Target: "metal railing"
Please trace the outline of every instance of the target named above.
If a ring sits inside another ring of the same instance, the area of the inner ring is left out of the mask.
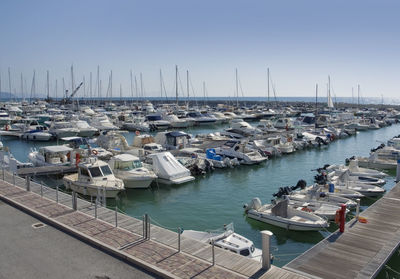
[[[178,253],[182,252],[182,239],[181,235],[183,231],[181,227],[175,228],[169,228],[157,222],[146,213],[142,216],[138,218],[130,216],[117,207],[117,202],[113,209],[106,207],[105,198],[105,192],[95,198],[93,203],[93,196],[87,201],[87,197],[81,196],[76,192],[68,192],[60,189],[58,185],[53,188],[44,184],[43,181],[35,182],[35,179],[29,176],[22,178],[2,168],[2,180],[3,180],[28,191],[38,194],[43,198],[46,198],[69,207],[76,211],[91,215],[96,219],[99,219],[116,227],[124,229],[140,236],[145,240],[151,240],[175,249]],[[206,256],[190,255],[202,260],[209,261],[212,265],[216,264],[215,242],[211,242],[210,248],[211,260]],[[170,240],[175,237],[167,237],[168,241],[160,240],[158,236],[152,237],[151,230],[153,229],[162,230],[161,233],[170,234],[176,234],[176,240]],[[135,223],[142,224],[135,227],[142,227],[142,231],[130,229],[129,225],[124,225],[129,218]],[[114,212],[114,218],[106,218],[102,219],[102,215],[106,212]],[[128,244],[119,248],[121,249],[133,244]],[[271,256],[268,250],[268,258]]]

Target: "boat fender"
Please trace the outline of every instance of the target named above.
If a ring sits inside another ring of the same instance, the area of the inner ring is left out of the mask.
[[[358,217],[358,221],[361,223],[368,223],[368,220],[366,218],[362,217]]]
[[[335,214],[335,223],[338,224],[340,223],[340,210],[337,210]]]
[[[137,130],[135,133],[137,137],[138,136],[140,135],[140,131]]]
[[[320,197],[326,197],[326,196],[325,192],[321,192],[320,195]]]
[[[307,212],[312,212],[313,210],[307,207],[302,207],[302,209],[300,210]]]
[[[98,153],[98,151],[96,150],[92,150],[92,154],[97,155]]]

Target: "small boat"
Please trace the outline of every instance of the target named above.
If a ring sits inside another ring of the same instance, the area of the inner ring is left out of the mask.
[[[49,141],[53,136],[49,131],[47,127],[45,126],[38,125],[34,130],[31,130],[26,132],[21,135],[21,138],[24,139],[34,141]]]
[[[130,154],[120,154],[111,158],[109,164],[114,173],[114,175],[124,181],[125,188],[148,188],[150,185],[157,177],[154,172],[147,169],[143,167],[142,163],[139,158]]]
[[[237,158],[241,164],[249,165],[261,163],[269,159],[267,157],[263,157],[258,151],[248,149],[245,144],[240,143],[240,141],[236,140],[229,140],[220,147],[215,148],[215,153],[223,157],[227,157],[231,159]]]
[[[40,148],[39,151],[34,150],[29,153],[28,157],[29,161],[33,163],[35,167],[36,166],[55,166],[55,165],[59,166],[72,165],[71,159],[73,159],[71,153],[73,149],[63,145],[58,145],[56,146],[45,146]]]
[[[115,198],[120,191],[124,190],[124,184],[122,180],[115,177],[112,171],[107,163],[92,157],[86,162],[78,163],[78,173],[73,174],[64,176],[63,181],[66,188],[79,193],[83,195],[96,197],[99,196],[105,196],[108,198]]]
[[[255,260],[260,263],[262,253],[261,249],[255,248],[253,242],[241,235],[234,232],[233,224],[232,223],[228,225],[224,225],[223,231],[216,231],[206,232],[191,230],[185,230],[182,232],[182,236],[202,242],[212,244],[214,241],[214,245],[221,248]]]
[[[245,205],[245,211],[248,217],[259,221],[283,228],[290,230],[301,231],[317,231],[329,227],[329,223],[321,217],[313,213],[305,211],[289,205],[289,200],[287,199],[282,200],[275,204],[268,204],[262,205],[259,198],[254,198],[249,205]]]
[[[158,153],[150,154],[147,156],[152,159],[152,169],[157,176],[157,181],[163,184],[180,184],[195,180],[195,178],[191,175],[190,171],[177,161],[175,157],[169,152],[162,152]]]

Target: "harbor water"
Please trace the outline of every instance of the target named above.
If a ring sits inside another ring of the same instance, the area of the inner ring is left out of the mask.
[[[272,242],[275,265],[282,266],[321,240],[337,228],[333,223],[328,231],[310,232],[295,232],[275,227],[247,218],[244,214],[243,205],[250,202],[252,198],[259,197],[263,203],[269,203],[273,195],[281,186],[293,186],[301,179],[305,179],[310,185],[313,181],[313,177],[316,172],[312,170],[327,164],[343,164],[345,159],[354,155],[361,156],[368,156],[370,149],[400,133],[400,125],[393,125],[377,130],[372,130],[361,132],[354,136],[332,142],[329,146],[319,149],[309,149],[301,150],[289,155],[272,159],[260,165],[252,166],[241,166],[230,169],[216,170],[203,176],[196,177],[195,181],[181,185],[172,185],[153,184],[151,188],[142,190],[128,190],[122,193],[117,201],[118,207],[129,215],[140,218],[144,213],[148,213],[155,224],[174,230],[178,228],[204,231],[222,228],[224,224],[234,223],[235,231],[254,241],[256,247],[261,247],[261,230],[271,230],[274,234]],[[46,143],[28,142],[17,139],[9,139],[1,138],[3,143],[18,160],[25,162],[31,149],[56,143]],[[221,131],[221,126],[203,128],[193,128],[187,132],[193,134]],[[365,198],[361,201],[363,210],[373,203],[375,199]],[[394,186],[394,172],[387,179],[386,190]],[[46,183],[51,185],[62,184],[62,180],[46,179]],[[125,134],[130,144],[133,139],[134,133]],[[108,205],[113,206],[113,200]]]

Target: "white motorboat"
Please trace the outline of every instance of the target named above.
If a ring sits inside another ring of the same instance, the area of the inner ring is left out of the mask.
[[[63,181],[66,188],[79,193],[83,195],[96,197],[99,196],[110,198],[115,198],[120,191],[124,190],[124,184],[122,180],[115,177],[112,171],[107,163],[92,157],[86,162],[79,163],[78,168],[78,173],[73,174],[64,176]]]
[[[40,148],[39,151],[35,150],[29,153],[28,157],[29,161],[33,163],[35,167],[36,166],[51,166],[58,165],[56,166],[73,165],[71,159],[74,159],[71,153],[74,149],[61,145],[57,145],[55,146],[45,146]]]
[[[229,132],[237,133],[242,135],[247,136],[258,134],[262,133],[261,132],[261,130],[257,128],[252,126],[248,123],[244,121],[241,119],[235,119],[231,121],[231,128],[227,129],[228,133]]]
[[[274,124],[274,127],[278,129],[285,129],[287,130],[292,129],[294,128],[292,120],[289,118],[280,118],[276,120]]]
[[[207,125],[211,125],[216,123],[217,119],[218,118],[212,117],[210,117],[202,115],[200,112],[196,111],[191,111],[187,113],[186,117],[188,118],[192,118],[194,122],[194,125],[198,126]]]
[[[118,127],[111,123],[111,122],[107,115],[98,115],[96,116],[92,116],[89,118],[89,122],[91,126],[101,131],[107,131],[114,130],[118,130]]]
[[[150,185],[157,177],[154,172],[149,170],[143,166],[139,158],[130,154],[120,154],[111,158],[109,164],[114,173],[114,175],[124,181],[125,188],[148,188]]]
[[[79,129],[75,128],[71,122],[52,122],[49,129],[49,132],[55,136],[57,138],[70,137],[75,136],[79,133]]]
[[[259,221],[290,230],[301,231],[316,231],[327,228],[329,224],[326,220],[316,214],[299,209],[289,205],[289,200],[287,199],[280,201],[275,204],[268,204],[262,205],[259,198],[254,198],[249,205],[245,205],[245,210],[248,217]]]
[[[148,124],[151,130],[165,130],[169,128],[170,126],[170,122],[166,120],[163,120],[161,115],[157,114],[150,114],[152,115],[147,115],[146,118]]]
[[[24,139],[34,141],[49,141],[53,136],[49,131],[47,127],[45,126],[38,125],[34,130],[31,130],[26,132],[21,135],[21,138]]]
[[[387,176],[387,174],[383,172],[377,170],[359,167],[357,158],[349,161],[349,165],[348,167],[341,165],[331,165],[325,169],[329,172],[334,171],[338,173],[343,173],[347,171],[348,172],[350,176],[366,176],[378,178],[383,178]]]
[[[79,130],[78,135],[78,136],[83,137],[93,137],[98,131],[98,129],[91,126],[85,121],[83,120],[78,120],[76,121],[72,121],[72,124]]]
[[[145,122],[145,118],[140,116],[136,116],[130,121],[125,121],[122,127],[127,130],[132,131],[139,131],[146,132],[150,131],[149,123]]]
[[[214,245],[221,248],[255,260],[260,263],[262,253],[261,249],[255,248],[253,242],[245,237],[234,232],[233,223],[228,225],[224,225],[223,231],[218,231],[206,232],[191,230],[184,230],[182,233],[182,237],[193,239],[201,242],[206,243],[212,244],[214,241]]]
[[[170,115],[165,116],[165,120],[169,121],[172,128],[186,128],[192,125],[191,121],[190,121],[187,119],[183,118],[179,118],[175,115],[174,114],[170,114]]]
[[[327,203],[339,206],[344,203],[348,208],[353,208],[357,205],[356,202],[348,198],[342,197],[344,196],[335,195],[335,193],[325,192],[321,192],[319,185],[315,185],[311,188],[308,188],[298,191],[291,192],[289,196],[288,196],[290,200],[298,201],[303,202],[318,202]]]
[[[180,184],[195,180],[195,178],[191,175],[190,171],[177,161],[175,157],[169,152],[162,152],[160,153],[156,153],[148,155],[152,160],[152,169],[158,177],[157,181],[163,184]]]
[[[269,159],[261,155],[258,151],[252,150],[247,149],[245,144],[241,144],[239,140],[229,140],[220,147],[215,148],[215,153],[224,157],[227,157],[231,159],[236,158],[240,161],[241,164],[245,164],[249,165],[254,164],[258,164]]]

